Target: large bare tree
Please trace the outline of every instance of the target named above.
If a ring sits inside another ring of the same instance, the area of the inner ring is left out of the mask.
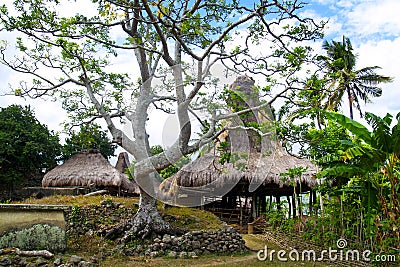
[[[191,0],[176,1],[120,0],[63,1],[39,0],[25,1],[17,0],[10,4],[4,4],[0,9],[0,30],[16,33],[16,55],[11,57],[4,42],[1,48],[1,61],[14,71],[31,75],[33,80],[21,82],[14,90],[14,94],[36,98],[50,95],[62,101],[64,107],[71,115],[71,124],[77,124],[101,118],[105,121],[114,141],[135,157],[134,177],[141,189],[141,197],[139,209],[132,219],[114,230],[111,235],[122,236],[124,241],[131,236],[145,237],[151,234],[178,231],[162,220],[156,208],[157,172],[171,165],[183,156],[192,153],[208,142],[212,141],[223,129],[218,122],[247,111],[242,110],[231,115],[219,110],[220,106],[215,104],[220,91],[218,82],[212,74],[216,64],[239,73],[264,75],[270,84],[279,85],[274,75],[283,75],[283,88],[273,91],[270,86],[261,89],[270,97],[257,108],[265,107],[290,90],[294,90],[295,74],[308,59],[310,50],[301,42],[320,38],[323,23],[317,24],[310,18],[303,18],[298,14],[305,3],[297,1],[262,1],[258,2],[213,0],[209,1]],[[151,155],[146,127],[151,106],[178,116],[180,131],[176,142],[159,154]],[[204,127],[201,136],[194,141],[190,114],[197,118]],[[131,127],[134,136],[129,138],[116,121],[123,117]]]

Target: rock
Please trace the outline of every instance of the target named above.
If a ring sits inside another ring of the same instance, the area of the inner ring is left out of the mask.
[[[200,241],[192,241],[192,245],[193,249],[197,249],[200,248],[201,244]]]
[[[157,251],[154,251],[150,252],[149,256],[152,258],[154,258],[158,256],[159,252]]]
[[[92,236],[94,235],[94,231],[91,229],[89,229],[85,234],[85,235]]]
[[[39,266],[43,266],[49,263],[41,257],[38,257],[36,261],[36,265]]]
[[[165,243],[161,242],[163,243],[159,243],[160,249],[165,250],[169,248],[171,246],[169,244]]]
[[[124,250],[124,254],[128,256],[133,256],[135,252],[136,251],[132,248],[128,248]]]
[[[13,262],[19,262],[21,259],[22,258],[18,255],[15,255],[13,258]]]
[[[183,251],[179,253],[179,258],[184,258],[182,259],[188,258],[188,253],[184,251]]]
[[[10,258],[6,257],[3,257],[0,261],[0,266],[11,266],[12,262]]]
[[[26,266],[28,263],[26,258],[24,257],[20,259],[17,264],[20,266]],[[15,261],[15,258],[14,259]]]
[[[75,264],[79,264],[79,261],[80,263],[83,259],[83,258],[76,255],[72,255],[70,259],[70,263]]]
[[[143,246],[142,245],[138,245],[136,249],[136,253],[140,254],[143,250]]]
[[[176,258],[177,257],[177,253],[174,251],[170,251],[172,252],[169,252],[167,256],[170,258]]]
[[[95,257],[97,256],[93,256],[89,259],[94,263],[98,263],[99,262],[99,258]]]
[[[62,264],[62,259],[60,258],[56,258],[53,263],[54,266],[58,266]]]
[[[213,244],[211,244],[207,246],[207,250],[212,251],[216,251],[216,246]]]
[[[192,252],[188,252],[188,257],[191,258],[197,258],[198,257],[194,251],[190,251]]]
[[[95,265],[93,263],[85,261],[81,261],[80,263],[79,261],[78,267],[94,267]]]
[[[171,236],[167,234],[165,234],[162,240],[163,243],[170,243],[171,241]]]
[[[203,251],[199,249],[196,249],[192,251],[198,256],[203,254]]]
[[[206,255],[212,254],[211,253],[209,250],[205,249],[204,251],[203,249],[203,254]]]

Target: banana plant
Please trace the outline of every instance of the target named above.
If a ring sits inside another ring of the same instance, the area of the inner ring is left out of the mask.
[[[400,113],[396,115],[397,123],[393,121],[393,116],[389,114],[382,118],[372,113],[367,112],[365,118],[372,130],[370,130],[360,123],[338,113],[328,113],[327,117],[336,122],[348,130],[354,136],[354,141],[350,144],[348,149],[342,153],[342,161],[346,163],[326,169],[319,175],[345,175],[351,173],[352,176],[364,177],[366,179],[370,179],[371,184],[378,190],[378,197],[381,207],[382,215],[382,219],[392,222],[391,228],[392,232],[397,238],[398,242],[397,246],[400,247],[400,235],[398,229],[400,222],[399,189],[399,170],[398,166],[400,154]],[[379,227],[381,219],[378,218],[377,223]]]

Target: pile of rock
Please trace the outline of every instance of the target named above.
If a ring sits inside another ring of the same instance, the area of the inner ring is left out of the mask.
[[[194,258],[203,254],[216,254],[241,253],[246,251],[245,243],[240,234],[232,227],[226,227],[218,231],[211,230],[207,231],[195,231],[189,232],[181,236],[173,236],[166,234],[163,236],[156,237],[151,244],[143,245],[139,245],[134,248],[129,248],[125,250],[126,254],[135,256],[144,255],[152,257],[163,256],[167,256],[173,258]]]
[[[12,257],[8,256],[0,256],[0,266],[9,267],[34,267],[41,266],[46,267],[44,266],[63,267],[93,267],[98,266],[97,261],[86,261],[81,257],[74,255],[73,254],[69,260],[64,261],[60,258],[56,258],[51,260],[45,259],[41,257],[21,257],[18,255]]]

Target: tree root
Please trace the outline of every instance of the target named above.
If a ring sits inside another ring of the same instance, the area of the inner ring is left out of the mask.
[[[158,212],[154,213],[145,212],[138,211],[133,218],[121,223],[114,227],[105,234],[105,239],[115,240],[120,238],[119,243],[125,244],[131,240],[135,238],[145,239],[153,237],[155,235],[171,234],[176,235],[180,235],[186,232],[184,229],[174,226],[169,223],[164,221],[161,216]]]

